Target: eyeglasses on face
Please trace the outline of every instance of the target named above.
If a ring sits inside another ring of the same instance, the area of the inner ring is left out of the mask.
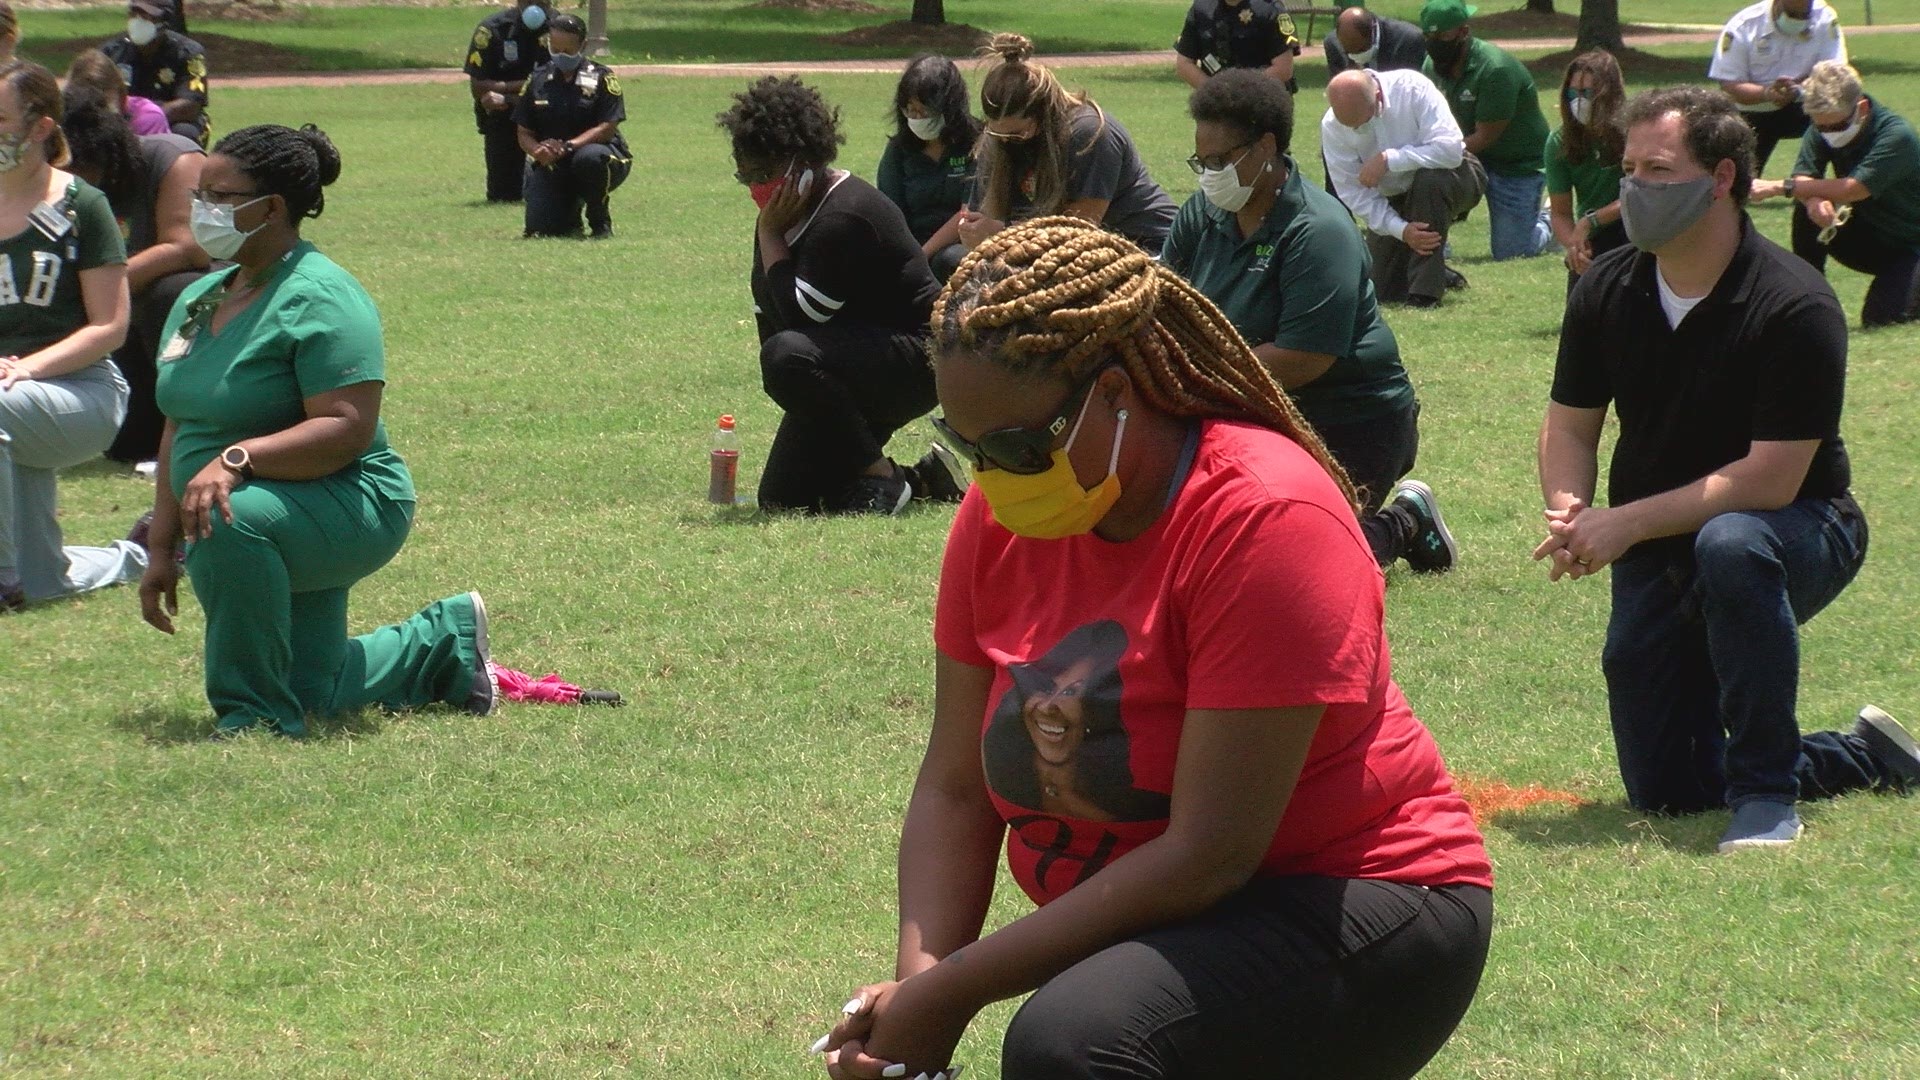
[[[1207,171],[1215,171],[1235,165],[1244,154],[1238,154],[1258,142],[1257,138],[1235,146],[1220,154],[1204,157],[1197,154],[1191,155],[1186,159],[1186,163],[1195,176]]]
[[[225,203],[242,201],[260,197],[263,193],[256,191],[238,191],[208,188],[193,189],[189,194],[193,199],[207,203]]]
[[[1054,444],[1067,429],[1079,412],[1086,398],[1102,373],[1114,364],[1109,363],[1096,368],[1081,384],[1069,391],[1051,420],[1039,427],[1009,427],[988,432],[976,440],[968,440],[956,433],[942,417],[931,418],[936,432],[955,452],[969,460],[976,469],[997,468],[1016,475],[1034,475],[1044,472],[1051,466]]]
[[[1591,100],[1596,97],[1596,92],[1593,88],[1582,89],[1568,88],[1565,92],[1565,99],[1570,102],[1583,99]]]

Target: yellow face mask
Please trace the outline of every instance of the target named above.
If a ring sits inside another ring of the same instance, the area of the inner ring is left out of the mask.
[[[1053,451],[1051,466],[1043,472],[1026,476],[1000,469],[974,470],[973,476],[996,521],[1014,534],[1032,539],[1059,539],[1088,533],[1104,518],[1121,495],[1117,462],[1129,413],[1119,409],[1107,477],[1092,490],[1081,487],[1068,455],[1093,395],[1089,394],[1064,447]]]

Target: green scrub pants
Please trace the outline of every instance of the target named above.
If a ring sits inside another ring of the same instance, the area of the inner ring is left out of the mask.
[[[253,480],[231,493],[232,525],[216,516],[212,535],[189,546],[186,562],[192,586],[206,614],[205,661],[207,694],[223,732],[264,723],[287,735],[304,735],[307,716],[348,713],[374,703],[401,709],[440,701],[466,705],[481,665],[474,605],[468,593],[435,602],[407,620],[353,638],[346,635],[349,586],[384,566],[401,548],[410,528],[415,504],[387,497],[353,467],[316,481]]]

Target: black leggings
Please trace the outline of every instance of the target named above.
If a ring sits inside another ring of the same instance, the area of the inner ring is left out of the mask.
[[[937,398],[923,336],[888,328],[834,323],[811,329],[782,331],[762,342],[761,365],[764,392],[785,410],[762,474],[758,496],[762,509],[840,510],[849,505],[852,486],[865,469],[884,456],[885,443],[897,429],[932,410]]]
[[[1491,936],[1492,892],[1474,885],[1427,887],[1379,881],[1308,877],[1259,880],[1203,916],[1108,948],[1067,970],[1037,991],[1016,1014],[1004,1038],[1002,1080],[1132,1080],[1239,1077],[1365,1080],[1412,1077],[1441,1049],[1467,1010],[1477,988]]]
[[[1388,566],[1410,549],[1419,524],[1407,511],[1384,505],[1397,482],[1411,472],[1417,458],[1419,404],[1413,401],[1401,409],[1381,417],[1355,423],[1314,425],[1328,451],[1347,473],[1361,500],[1360,519],[1364,536],[1379,565]]]
[[[1862,325],[1869,328],[1911,321],[1920,302],[1920,247],[1892,239],[1861,222],[1852,222],[1838,229],[1828,245],[1819,243],[1820,227],[1814,225],[1803,204],[1795,202],[1792,220],[1792,246],[1795,254],[1824,274],[1828,255],[1845,267],[1872,277],[1862,308]]]

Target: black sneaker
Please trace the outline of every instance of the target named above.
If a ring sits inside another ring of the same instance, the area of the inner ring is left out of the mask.
[[[1441,515],[1435,495],[1429,486],[1417,480],[1402,480],[1394,489],[1388,505],[1398,505],[1410,513],[1418,525],[1409,550],[1403,555],[1410,568],[1417,572],[1436,573],[1450,570],[1457,559],[1457,546]]]
[[[914,497],[949,503],[961,502],[971,479],[955,454],[943,444],[934,441],[927,452],[912,468],[909,474],[919,482],[912,484]]]
[[[1895,778],[1895,786],[1902,790],[1920,789],[1920,747],[1909,732],[1889,714],[1875,706],[1870,705],[1862,708],[1851,732],[1864,741],[1873,755]]]
[[[498,679],[491,661],[487,613],[483,599],[477,591],[471,591],[467,594],[471,601],[474,613],[474,645],[479,662],[466,705],[468,711],[480,716],[492,715],[498,710],[500,698]]]
[[[844,513],[898,515],[911,501],[912,491],[907,481],[899,477],[861,476],[850,488],[848,497],[839,510]]]
[[[1436,308],[1441,305],[1441,298],[1433,296],[1414,294],[1408,296],[1405,302],[1406,306],[1418,309],[1427,309]]]
[[[614,229],[610,222],[600,225],[592,226],[588,237],[593,240],[611,239],[614,235]]]
[[[0,613],[24,611],[26,607],[26,599],[23,586],[18,583],[0,583]]]

